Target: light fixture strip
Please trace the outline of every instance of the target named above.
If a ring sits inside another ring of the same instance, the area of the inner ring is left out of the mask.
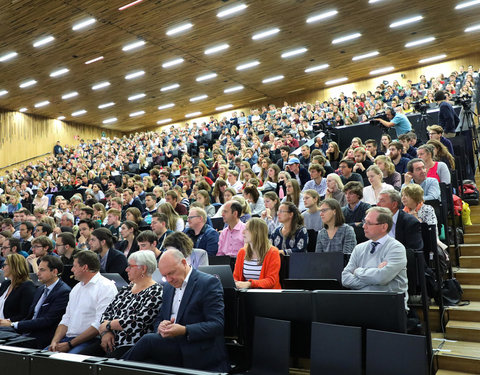
[[[177,83],[167,86],[161,88],[160,91],[164,92],[165,91],[169,91],[177,88],[181,86]]]
[[[407,48],[413,47],[431,42],[435,40],[435,37],[429,37],[421,39],[406,43],[405,46]]]
[[[284,76],[282,75],[277,75],[279,76],[275,76],[267,78],[262,81],[262,83],[268,83],[280,80],[284,78]]]
[[[3,62],[11,59],[17,56],[19,54],[16,52],[10,52],[5,54],[1,56],[0,57],[0,62]]]
[[[273,28],[271,29],[262,31],[257,33],[252,36],[252,40],[258,40],[263,39],[276,34],[280,32],[280,29],[278,28]]]
[[[236,70],[240,70],[239,71],[248,69],[252,67],[258,66],[260,63],[260,62],[256,60],[254,61],[239,65],[236,68]]]
[[[201,112],[191,112],[193,113],[189,113],[184,116],[188,118],[190,117],[193,117],[201,115]]]
[[[190,102],[194,102],[202,100],[207,98],[209,96],[205,94],[203,95],[202,95],[190,98],[189,100]]]
[[[305,73],[308,73],[320,70],[323,70],[329,67],[329,64],[323,64],[319,65],[311,67],[305,69]]]
[[[142,71],[138,71],[127,74],[125,77],[126,80],[130,80],[136,78],[137,78],[144,75],[145,73],[145,71],[141,70]]]
[[[134,1],[119,8],[117,9],[120,11],[122,11],[128,8],[138,4],[144,1],[142,0],[137,0],[135,1]]]
[[[168,119],[159,120],[158,119],[157,124],[163,124],[171,122],[173,120],[170,118],[166,118]]]
[[[373,51],[365,54],[354,56],[352,59],[352,61],[356,61],[372,57],[379,55],[379,51]]]
[[[417,22],[423,19],[423,16],[419,15],[415,16],[413,16],[408,18],[397,21],[390,24],[390,28],[394,28],[399,27],[412,23]]]
[[[207,55],[216,53],[229,48],[229,45],[225,43],[206,49],[204,53],[205,54]]]
[[[92,86],[92,90],[96,90],[110,86],[110,82],[106,81],[102,82],[101,82]]]
[[[362,34],[357,32],[358,33],[354,33],[332,40],[332,44],[337,44],[349,41],[361,37]]]
[[[316,15],[310,16],[311,17],[307,18],[306,23],[314,23],[324,19],[329,18],[334,16],[339,13],[338,12],[337,10],[330,10],[332,11],[327,11]]]
[[[140,93],[133,95],[129,97],[128,98],[129,101],[132,101],[140,99],[146,96],[146,94],[144,93]]]
[[[172,60],[168,61],[163,64],[162,65],[163,68],[166,68],[181,64],[182,62],[183,64],[184,60],[183,58],[179,58]]]
[[[217,13],[217,17],[220,18],[226,17],[235,13],[237,13],[247,8],[247,5],[245,4],[239,4],[234,6],[226,8],[225,8]]]
[[[231,87],[224,90],[224,93],[230,93],[242,90],[244,87],[243,85],[239,85],[237,86]]]
[[[140,47],[146,44],[146,42],[142,40],[141,40],[125,45],[122,49],[122,51],[126,52]]]
[[[281,54],[282,59],[283,58],[287,58],[295,56],[306,52],[308,49],[304,47],[288,51]]]
[[[480,4],[480,0],[474,0],[470,1],[465,1],[460,3],[455,6],[455,9],[458,10],[466,8],[472,6]]]
[[[86,65],[87,63],[87,65],[101,60],[105,58],[102,56],[100,56],[98,57],[85,62]]]
[[[79,95],[79,93],[75,91],[73,92],[71,92],[63,95],[62,98],[64,100],[71,98],[72,98]]]
[[[168,30],[167,29],[166,35],[168,36],[172,36],[188,30],[193,27],[193,24],[191,23],[185,23],[180,25],[179,25]]]
[[[419,60],[419,64],[420,62],[421,64],[426,63],[443,59],[447,57],[447,55],[446,54],[442,54],[440,55],[434,56],[427,58],[426,58]]]
[[[45,45],[51,42],[55,39],[53,36],[47,36],[33,43],[33,47],[37,48],[41,46]]]
[[[109,103],[105,103],[98,106],[99,109],[102,109],[110,107],[115,105],[115,103],[113,102],[107,102]]]
[[[196,78],[196,81],[199,82],[211,79],[217,77],[217,74],[215,73],[211,73],[207,74],[200,76]]]
[[[69,72],[69,69],[67,68],[63,68],[58,70],[57,70],[51,73],[50,76],[51,77],[53,78],[56,77],[63,75]]]
[[[77,31],[84,28],[89,26],[96,22],[96,19],[92,18],[88,18],[73,25],[72,28],[73,31]]]
[[[349,79],[346,77],[340,77],[342,78],[333,79],[325,82],[326,85],[330,85],[339,83],[347,81]]]
[[[174,107],[176,105],[173,103],[167,103],[169,104],[162,105],[158,107],[158,110],[162,110]]]
[[[391,67],[386,67],[377,69],[370,71],[370,75],[375,75],[385,73],[391,71],[395,69],[393,66],[389,66]]]

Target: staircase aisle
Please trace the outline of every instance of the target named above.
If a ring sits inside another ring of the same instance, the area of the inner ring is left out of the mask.
[[[441,333],[432,333],[432,345],[434,349],[440,348],[435,357],[435,363],[437,370],[436,375],[455,375],[480,374],[480,206],[470,206],[471,212],[472,226],[465,227],[464,245],[460,245],[460,267],[454,267],[454,273],[461,285],[464,292],[463,299],[470,300],[470,305],[463,306],[448,307],[445,315],[446,325],[445,336]]]

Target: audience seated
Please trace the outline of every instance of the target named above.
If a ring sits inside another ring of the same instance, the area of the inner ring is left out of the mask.
[[[410,183],[414,183],[420,185],[424,191],[424,200],[440,200],[441,198],[439,183],[437,179],[432,177],[427,177],[427,171],[425,166],[425,162],[421,158],[417,158],[409,161],[407,167],[408,171],[405,175],[405,182],[402,187]]]
[[[363,221],[366,215],[366,211],[372,206],[368,203],[362,201],[364,188],[362,186],[359,182],[351,181],[345,185],[343,190],[346,198],[347,204],[342,207],[342,212],[345,219],[345,223],[353,227],[356,236],[357,244],[367,240],[364,234],[363,227]]]
[[[246,246],[239,250],[235,265],[234,276],[237,288],[244,289],[254,288],[271,289],[280,289],[279,273],[280,269],[280,257],[278,249],[272,245],[268,237],[268,228],[265,222],[258,218],[252,218],[247,224],[243,233]]]
[[[441,161],[434,161],[435,150],[433,146],[428,144],[424,144],[418,148],[418,158],[422,159],[425,165],[427,172],[427,177],[432,177],[438,180],[439,184],[440,183],[450,184],[451,180],[451,175],[447,165]]]
[[[305,252],[308,244],[308,234],[307,230],[303,225],[303,218],[299,210],[295,204],[291,202],[282,202],[277,212],[278,220],[280,224],[275,230],[271,236],[272,243],[282,254],[287,255],[297,252]]]
[[[344,185],[341,178],[336,173],[332,173],[327,176],[327,190],[325,196],[326,199],[330,199],[329,198],[337,200],[340,206],[345,206],[347,202],[343,190]],[[344,164],[344,159],[340,164]],[[363,187],[363,183],[361,180],[360,182]]]
[[[205,210],[195,207],[191,208],[187,219],[189,226],[184,232],[193,242],[193,247],[205,250],[210,256],[214,256],[217,254],[219,241],[219,234],[211,226],[207,224],[207,216]]]
[[[197,269],[201,266],[209,265],[208,254],[205,250],[197,248],[193,248],[193,242],[185,233],[181,232],[173,232],[167,236],[164,243],[165,251],[170,250],[177,250],[181,252],[187,261],[187,262],[193,269]]]
[[[390,185],[383,182],[383,174],[379,167],[375,165],[371,165],[367,170],[367,177],[370,185],[363,188],[363,201],[371,205],[376,205],[378,201],[378,197],[381,191],[384,190],[393,189],[394,187]]]

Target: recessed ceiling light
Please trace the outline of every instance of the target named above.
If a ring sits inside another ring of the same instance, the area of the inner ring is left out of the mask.
[[[146,44],[146,42],[142,40],[141,40],[125,45],[122,49],[122,51],[127,51],[135,49],[140,47]]]
[[[29,109],[25,107],[21,108],[20,107],[19,112],[25,112]]]
[[[167,86],[161,88],[160,91],[164,92],[165,91],[169,91],[177,88],[181,86],[177,83]]]
[[[265,95],[264,97],[253,99],[248,101],[251,102],[255,102],[263,100],[267,98]]]
[[[388,66],[390,67],[386,67],[377,69],[370,71],[370,75],[375,75],[385,73],[391,71],[395,69],[393,66]]]
[[[75,92],[71,92],[63,95],[62,98],[64,100],[75,97],[76,96],[78,96],[78,92],[74,91]]]
[[[430,62],[440,60],[446,58],[447,55],[446,54],[442,54],[440,55],[434,56],[427,58],[426,58],[419,60],[419,64],[420,62],[421,64]]]
[[[229,45],[225,43],[206,49],[204,53],[207,55],[216,53],[229,48]]]
[[[222,10],[217,13],[217,17],[222,18],[241,11],[247,8],[247,5],[245,4],[239,4],[234,6],[226,8],[222,8]]]
[[[178,34],[187,30],[188,30],[193,27],[193,24],[191,23],[185,23],[180,25],[179,25],[167,30],[166,35],[171,36]]]
[[[423,16],[419,15],[418,15],[416,16],[415,16],[404,19],[397,21],[394,22],[390,24],[390,28],[394,28],[402,26],[408,24],[412,23],[417,22],[423,19]]]
[[[320,64],[322,65],[313,66],[305,69],[305,73],[308,73],[316,71],[325,69],[329,67],[329,64]]]
[[[102,121],[103,125],[104,124],[112,123],[117,121],[117,118],[115,117],[111,117],[113,118],[108,118]]]
[[[343,82],[348,80],[348,78],[346,77],[341,77],[343,78],[339,78],[331,80],[325,82],[326,85],[330,85]]]
[[[173,120],[170,118],[166,118],[168,119],[159,120],[158,119],[157,124],[163,124],[171,122]]]
[[[101,60],[105,58],[102,56],[98,56],[100,57],[97,57],[93,59],[86,61],[85,64],[90,64]]]
[[[57,116],[57,120],[63,120],[67,117],[63,116],[59,116],[58,118]]]
[[[211,73],[207,74],[200,76],[196,78],[196,81],[199,82],[211,79],[217,77],[217,74],[215,73]]]
[[[15,52],[10,52],[5,54],[1,56],[0,57],[0,62],[3,62],[11,59],[17,56],[19,54]]]
[[[45,106],[51,103],[48,101],[43,101],[38,103],[37,103],[33,106],[36,108],[44,107]]]
[[[69,72],[69,69],[67,68],[61,68],[63,69],[59,69],[51,73],[50,72],[50,77],[52,77],[52,78],[60,76]]]
[[[110,82],[106,81],[102,82],[96,84],[92,86],[92,90],[96,90],[110,86]]]
[[[4,96],[4,95],[8,94],[8,91],[6,90],[0,90],[0,96]]]
[[[220,111],[234,107],[233,106],[233,104],[229,104],[221,106],[215,108],[216,111]]]
[[[333,10],[329,11],[314,15],[307,18],[306,22],[309,23],[313,23],[330,17],[334,16],[339,13],[338,12],[337,10]]]
[[[473,0],[471,1],[465,1],[456,5],[455,8],[457,10],[465,8],[476,5],[480,4],[480,0]]]
[[[360,33],[354,33],[338,38],[332,40],[332,44],[336,44],[348,41],[361,37],[362,34]]]
[[[130,7],[142,2],[144,0],[138,0],[134,1],[123,6],[117,9],[120,11],[122,11]]]
[[[240,70],[245,70],[249,68],[254,67],[260,64],[260,62],[256,60],[257,61],[254,61],[242,64],[237,66],[236,69],[237,70],[242,71]]]
[[[308,49],[304,47],[288,51],[281,54],[282,59],[283,58],[287,58],[301,54],[306,52]]]
[[[235,86],[228,88],[224,90],[224,93],[230,93],[242,90],[245,87],[242,85],[238,85],[236,86]]]
[[[81,110],[79,110],[72,113],[71,116],[75,117],[78,116],[82,115],[86,113],[87,113],[87,111],[83,109]]]
[[[132,101],[140,99],[146,96],[146,94],[144,93],[137,93],[139,94],[135,94],[129,97],[128,98],[129,101]]]
[[[182,58],[176,58],[178,59],[171,60],[164,63],[162,65],[163,68],[166,68],[180,64],[184,62],[184,59]]]
[[[189,100],[190,102],[194,102],[202,100],[207,98],[209,96],[205,94],[203,95],[202,95],[190,98]]]
[[[134,117],[139,116],[145,114],[145,111],[141,110],[142,111],[137,111],[129,114],[130,117]]]
[[[372,57],[379,55],[379,51],[374,51],[360,55],[355,56],[351,59],[354,61],[360,60]]]
[[[480,30],[480,24],[476,24],[478,25],[471,26],[465,29],[465,32],[471,32]]]
[[[292,93],[302,91],[306,89],[304,88],[298,88],[300,89],[296,89],[286,92],[288,93]]]
[[[162,105],[158,107],[158,110],[162,110],[174,107],[176,105],[173,103],[167,103],[169,104]]]
[[[144,75],[145,73],[145,71],[141,70],[139,71],[137,71],[127,74],[125,77],[126,80],[130,80],[136,78],[137,78]]]
[[[188,118],[190,117],[193,117],[201,115],[201,112],[191,112],[193,113],[189,113],[184,116]]]
[[[47,44],[51,42],[55,39],[53,36],[47,36],[33,43],[33,47],[37,47],[36,48]]]
[[[424,44],[431,42],[435,40],[435,37],[427,37],[427,38],[416,40],[405,44],[406,49],[407,48],[416,46]]]
[[[280,29],[278,28],[274,28],[266,30],[257,33],[252,36],[252,40],[259,40],[265,38],[269,36],[274,35],[280,32]]]
[[[384,0],[369,0],[370,5],[371,4],[383,1]]]
[[[284,76],[282,75],[277,75],[279,76],[275,76],[267,78],[263,80],[262,79],[262,83],[268,83],[280,80],[284,78]]]
[[[99,109],[102,109],[110,107],[115,105],[115,103],[113,102],[107,102],[109,103],[105,103],[98,106]]]
[[[32,79],[33,80],[29,80],[24,82],[19,85],[20,88],[26,88],[34,85],[38,82],[37,81]]]
[[[72,26],[72,30],[76,31],[84,28],[91,25],[97,21],[93,18],[89,18],[75,24]]]

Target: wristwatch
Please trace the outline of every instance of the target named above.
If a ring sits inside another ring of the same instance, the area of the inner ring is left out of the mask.
[[[106,325],[106,330],[108,331],[112,331],[111,326],[111,321],[109,321]]]

